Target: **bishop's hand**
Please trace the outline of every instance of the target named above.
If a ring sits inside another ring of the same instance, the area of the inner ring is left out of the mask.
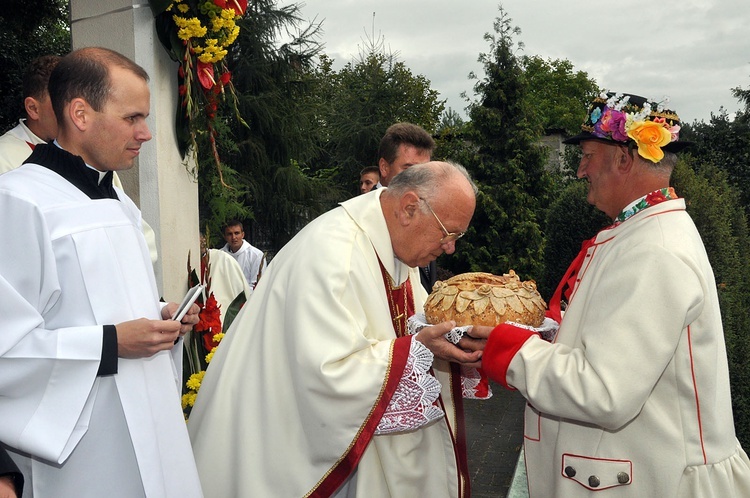
[[[481,367],[482,346],[481,341],[476,340],[466,337],[460,341],[458,345],[455,345],[446,339],[445,335],[455,327],[455,322],[449,321],[434,325],[425,327],[420,330],[414,338],[419,341],[432,352],[435,357],[448,361],[458,363],[470,367]]]

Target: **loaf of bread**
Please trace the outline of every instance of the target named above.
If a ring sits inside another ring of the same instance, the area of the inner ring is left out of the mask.
[[[427,323],[435,324],[453,319],[458,326],[465,325],[480,325],[495,326],[503,322],[508,321],[539,327],[544,320],[544,314],[547,306],[536,288],[536,283],[532,280],[522,282],[513,270],[501,276],[479,272],[459,274],[444,281],[437,281],[424,306]]]

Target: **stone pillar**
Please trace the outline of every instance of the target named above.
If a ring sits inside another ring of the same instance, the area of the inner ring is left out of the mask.
[[[115,50],[132,59],[146,70],[150,76],[151,112],[147,120],[154,138],[143,145],[136,166],[128,171],[119,173],[125,190],[141,209],[143,217],[155,231],[159,259],[154,266],[159,291],[166,301],[180,301],[186,289],[187,276],[186,263],[190,250],[193,265],[199,265],[199,222],[197,181],[188,171],[178,152],[174,127],[177,97],[177,63],[171,60],[157,38],[151,10],[146,0],[71,0],[71,24],[73,48],[100,46]]]

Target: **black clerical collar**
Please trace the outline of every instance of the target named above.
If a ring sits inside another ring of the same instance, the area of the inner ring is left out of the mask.
[[[31,163],[40,165],[47,168],[61,176],[72,184],[92,199],[115,199],[119,200],[112,184],[113,172],[109,170],[100,181],[100,176],[98,171],[88,167],[80,156],[76,156],[53,144],[38,144],[24,163]]]

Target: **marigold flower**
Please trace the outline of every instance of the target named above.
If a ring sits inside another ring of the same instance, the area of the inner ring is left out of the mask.
[[[232,30],[225,43],[225,46],[231,45],[235,41],[238,36],[240,31],[240,27],[239,26],[235,26]]]
[[[203,379],[205,375],[205,371],[203,370],[199,372],[191,375],[185,385],[191,390],[198,391],[201,385]]]
[[[179,39],[186,41],[192,38],[199,38],[205,36],[208,29],[201,25],[200,19],[194,17],[189,19],[188,19],[175,15],[172,17],[179,29],[177,34]]]
[[[183,394],[182,401],[183,409],[194,406],[196,398],[197,398],[197,393],[195,392],[190,392],[184,395]]]

